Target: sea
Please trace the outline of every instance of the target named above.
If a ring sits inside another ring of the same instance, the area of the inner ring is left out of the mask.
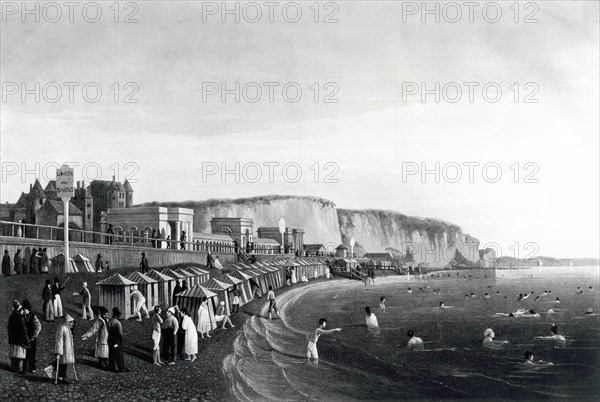
[[[589,267],[537,267],[526,269],[480,270],[436,272],[420,279],[410,276],[391,276],[376,278],[375,285],[366,286],[360,281],[346,279],[318,280],[280,291],[277,299],[281,317],[269,320],[266,301],[254,301],[240,311],[248,317],[234,344],[234,352],[223,361],[223,371],[229,381],[232,396],[239,400],[465,400],[598,400],[600,388],[600,304],[599,266]],[[307,337],[317,326],[320,318],[327,319],[327,329],[342,328],[340,332],[322,335],[318,341],[319,363],[309,362],[306,357]],[[483,332],[492,327],[497,340],[509,340],[507,346],[499,350],[482,348]],[[425,352],[411,352],[406,349],[408,329],[425,342]],[[536,310],[540,318],[520,318],[500,316],[523,308]],[[552,323],[567,340],[564,344],[534,338],[549,335]],[[367,305],[377,317],[380,329],[367,329],[364,310]],[[536,365],[524,364],[525,351],[532,351]],[[379,309],[380,296],[386,297],[386,309]],[[521,293],[531,295],[523,300],[518,300]],[[453,307],[445,309],[439,307],[440,302]],[[591,308],[595,314],[583,314]]]

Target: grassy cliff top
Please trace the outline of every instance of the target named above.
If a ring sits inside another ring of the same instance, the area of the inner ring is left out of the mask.
[[[272,202],[280,201],[297,200],[316,202],[325,207],[335,207],[335,203],[331,201],[318,197],[312,196],[282,195],[274,195],[269,195],[240,198],[231,198],[211,199],[199,201],[191,201],[193,200],[182,201],[150,202],[138,205],[141,206],[163,206],[189,208],[208,208],[222,205],[223,206],[237,204],[237,205],[264,204],[268,205]]]

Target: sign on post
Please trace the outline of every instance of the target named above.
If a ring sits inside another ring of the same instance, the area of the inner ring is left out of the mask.
[[[73,195],[74,173],[74,169],[65,164],[63,164],[57,171],[56,184],[57,196],[62,199],[63,203],[64,224],[64,246],[65,266],[65,270],[70,269],[69,240],[69,234],[68,230],[69,224],[69,206],[70,200]]]

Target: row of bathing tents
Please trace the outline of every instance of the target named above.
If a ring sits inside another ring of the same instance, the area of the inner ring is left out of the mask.
[[[276,289],[285,286],[285,272],[293,266],[299,278],[303,274],[312,279],[316,271],[318,277],[326,274],[327,266],[324,261],[314,258],[296,258],[289,260],[282,260],[270,262],[257,262],[253,264],[237,263],[227,265],[220,275],[211,277],[208,271],[192,266],[181,269],[152,270],[145,274],[136,271],[126,276],[117,273],[97,283],[99,295],[99,304],[108,308],[117,307],[124,312],[125,318],[134,317],[134,306],[131,300],[131,286],[136,285],[147,301],[148,309],[158,304],[164,309],[174,304],[186,308],[194,321],[198,321],[197,313],[203,297],[207,298],[211,320],[221,300],[225,302],[226,315],[231,315],[234,294],[239,294],[240,306],[249,302],[254,298],[256,289],[259,295],[267,294],[269,285]],[[174,295],[176,280],[187,282],[189,286],[187,290]]]

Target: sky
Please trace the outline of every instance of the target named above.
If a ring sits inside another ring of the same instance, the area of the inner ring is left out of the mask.
[[[505,256],[599,257],[599,2],[519,2],[518,13],[512,2],[497,2],[500,12],[485,1],[473,10],[471,23],[468,8],[452,9],[445,3],[427,2],[434,14],[422,14],[421,2],[360,1],[336,2],[274,2],[271,23],[266,3],[226,3],[229,10],[239,9],[238,21],[217,2],[183,1],[153,1],[124,3],[98,2],[101,12],[82,1],[69,18],[69,8],[59,1],[54,9],[39,4],[38,22],[23,10],[20,2],[2,5],[0,52],[2,95],[0,116],[1,202],[14,202],[36,177],[54,179],[54,166],[71,161],[78,180],[126,178],[134,185],[134,202],[199,200],[272,194],[313,195],[334,201],[339,208],[395,210],[407,215],[437,218],[456,224],[485,244],[497,243]]]

